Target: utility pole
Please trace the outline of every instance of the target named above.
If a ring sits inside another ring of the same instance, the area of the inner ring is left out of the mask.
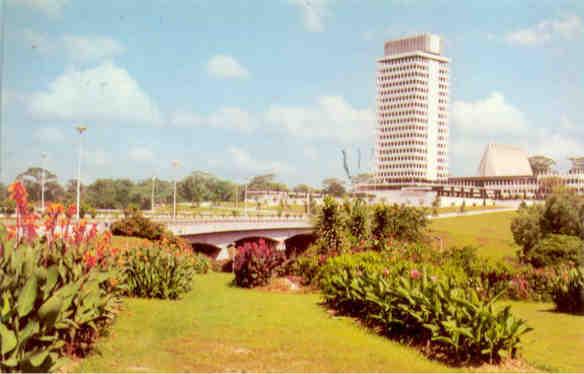
[[[151,213],[154,214],[155,200],[154,196],[155,194],[155,184],[156,178],[154,175],[152,178],[152,184],[151,201]]]
[[[87,127],[83,125],[77,125],[76,129],[80,135],[79,140],[78,170],[77,187],[76,210],[76,218],[78,222],[80,218],[80,204],[81,170],[82,148],[82,136],[83,132],[87,130]]]
[[[247,215],[247,182],[246,180],[244,187],[245,187],[244,194],[244,213],[246,217]]]
[[[177,187],[176,178],[176,174],[175,172],[174,179],[174,186],[173,191],[174,189],[173,198],[173,220],[176,220],[176,199]],[[173,159],[172,164],[175,169],[178,168],[179,164],[180,164],[178,160],[174,160]]]
[[[44,151],[41,155],[41,213],[44,213],[45,209],[45,162],[47,155]]]

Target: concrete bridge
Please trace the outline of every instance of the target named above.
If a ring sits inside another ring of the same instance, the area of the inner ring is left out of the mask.
[[[255,241],[262,238],[280,250],[294,250],[309,245],[314,238],[313,233],[313,226],[307,218],[234,217],[234,218],[203,219],[186,221],[175,221],[165,222],[168,229],[176,235],[180,236],[189,242],[195,250],[199,250],[208,253],[219,260],[229,258],[228,247],[233,246],[238,246],[247,241]]]

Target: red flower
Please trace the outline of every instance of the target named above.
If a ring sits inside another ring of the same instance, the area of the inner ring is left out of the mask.
[[[410,272],[410,277],[413,279],[419,279],[421,277],[422,273],[416,269],[412,269]]]
[[[71,204],[67,209],[65,213],[68,218],[72,218],[75,214],[76,216],[77,209],[75,204]]]

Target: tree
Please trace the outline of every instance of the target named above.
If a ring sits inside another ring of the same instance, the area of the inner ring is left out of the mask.
[[[511,229],[514,240],[521,248],[520,258],[523,259],[527,257],[532,249],[543,236],[540,225],[540,219],[543,207],[539,205],[534,205],[519,209],[517,217],[512,220],[511,225]]]
[[[361,173],[354,176],[353,175],[352,182],[355,184],[361,184],[370,183],[373,177],[373,174],[369,173]]]
[[[323,181],[323,193],[333,196],[337,197],[341,197],[346,194],[346,190],[344,186],[342,181],[336,178],[328,178],[324,180]]]
[[[62,199],[64,194],[64,190],[59,184],[56,175],[48,170],[37,167],[31,167],[16,177],[22,181],[28,193],[31,200],[41,201],[43,174],[44,170],[45,199],[48,201],[56,201]]]
[[[248,190],[267,190],[284,191],[288,191],[288,187],[284,184],[275,181],[275,174],[271,173],[270,174],[266,174],[253,177],[248,184]]]
[[[571,237],[578,237],[584,240],[584,201],[573,192],[566,190],[561,190],[553,193],[547,198],[544,205],[526,207],[519,210],[519,215],[511,222],[511,228],[515,242],[522,247],[519,259],[530,262],[531,254],[534,248],[538,246],[538,258],[547,257],[546,264],[553,257],[553,253],[559,253],[556,248],[568,242],[562,239],[551,240],[539,246],[542,241],[553,235],[561,235]],[[543,253],[550,250],[549,256]],[[540,264],[539,260],[533,262]]]
[[[313,191],[314,189],[311,187],[305,184],[299,184],[293,188],[293,191],[297,193],[308,193]]]
[[[533,156],[528,159],[532,170],[534,174],[547,174],[551,172],[553,167],[556,163],[554,160],[548,157],[540,155],[536,155],[538,156]]]

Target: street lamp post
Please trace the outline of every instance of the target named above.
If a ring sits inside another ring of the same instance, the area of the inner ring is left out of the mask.
[[[244,193],[244,215],[247,216],[247,182],[246,180],[244,187],[245,188]]]
[[[154,175],[152,178],[152,184],[151,201],[151,211],[153,215],[154,213],[154,203],[155,185],[156,178]]]
[[[45,209],[45,162],[47,155],[44,151],[41,155],[41,213],[44,213]]]
[[[176,194],[177,190],[176,177],[176,172],[174,176],[173,196],[173,220],[176,220]],[[172,164],[175,169],[178,168],[179,164],[179,162],[178,160],[174,160],[173,159]]]
[[[78,167],[77,186],[76,209],[76,218],[78,222],[80,218],[80,200],[81,178],[81,171],[82,149],[82,135],[87,129],[87,127],[83,125],[79,125],[75,127],[80,135],[79,140]]]

